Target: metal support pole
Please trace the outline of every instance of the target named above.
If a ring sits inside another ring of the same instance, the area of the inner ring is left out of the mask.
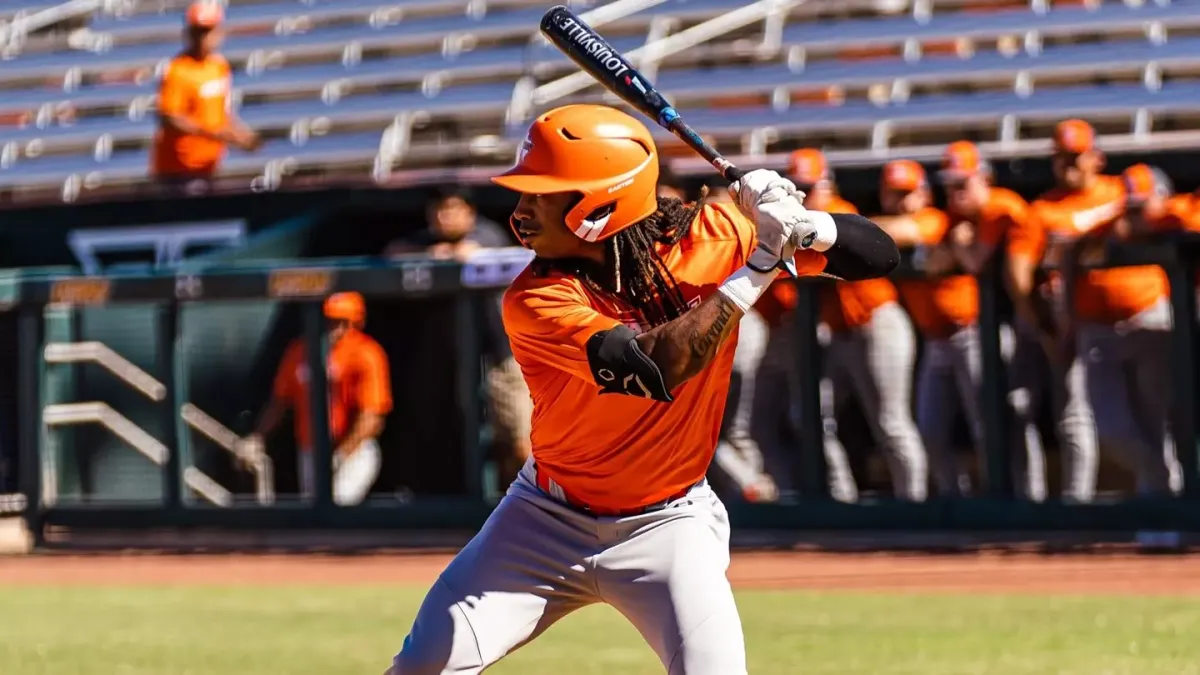
[[[1002,287],[1000,281],[1000,266],[993,260],[979,277],[978,284],[980,314],[979,324],[982,370],[981,400],[984,430],[984,446],[987,493],[994,498],[1011,498],[1014,494],[1012,463],[1009,450],[1009,436],[1007,402],[1007,382],[1000,340],[999,296]]]
[[[160,403],[159,411],[162,428],[161,442],[169,450],[163,470],[165,506],[170,511],[180,511],[183,507],[181,484],[182,467],[178,444],[178,410],[179,402],[175,385],[175,354],[177,334],[177,306],[173,301],[156,307],[156,346],[155,369],[166,392],[165,400]]]
[[[333,508],[332,491],[332,452],[329,423],[329,398],[326,365],[325,322],[321,302],[308,302],[303,305],[305,351],[309,375],[310,434],[312,447],[308,450],[313,453],[314,507],[318,513],[327,513]]]
[[[799,410],[801,456],[794,465],[800,474],[794,476],[794,483],[801,488],[804,499],[828,500],[829,496],[828,468],[824,451],[823,422],[820,401],[820,383],[823,373],[821,350],[817,335],[818,313],[818,287],[817,283],[796,281],[799,302],[793,313],[797,339],[796,367],[786,374],[795,388]]]
[[[19,359],[17,375],[18,379],[18,417],[19,471],[20,491],[26,496],[25,517],[27,527],[33,538],[35,548],[44,543],[42,491],[42,459],[39,452],[41,431],[40,419],[42,355],[42,308],[38,306],[24,306],[19,310],[18,323],[18,349]]]

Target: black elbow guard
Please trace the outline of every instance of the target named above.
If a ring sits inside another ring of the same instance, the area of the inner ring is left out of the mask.
[[[836,243],[824,253],[827,262],[825,271],[829,274],[848,281],[855,281],[886,276],[898,266],[900,257],[896,243],[884,230],[867,218],[854,214],[835,214],[834,218],[838,231]]]
[[[592,374],[602,393],[615,393],[647,398],[662,402],[673,401],[658,367],[641,349],[636,340],[634,331],[626,326],[617,326],[612,329],[601,331],[592,336],[586,344],[587,357]]]

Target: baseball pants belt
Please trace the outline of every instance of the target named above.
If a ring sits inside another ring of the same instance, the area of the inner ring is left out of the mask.
[[[571,496],[556,482],[545,473],[537,469],[536,462],[533,466],[538,488],[551,497],[569,506],[586,514],[598,517],[628,517],[646,514],[663,510],[673,502],[685,496],[694,488],[707,485],[707,478],[703,478],[695,483],[684,488],[662,500],[645,506],[627,509],[614,509],[591,506]]]

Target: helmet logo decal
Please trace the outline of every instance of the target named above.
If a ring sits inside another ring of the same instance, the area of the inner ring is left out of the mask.
[[[531,135],[527,135],[519,147],[516,162],[517,164],[521,164],[525,159],[528,153],[532,150],[533,144]]]
[[[635,178],[631,177],[611,187],[606,191],[610,194],[617,191],[629,186],[633,184]]]
[[[605,214],[591,220],[586,218],[582,219],[580,227],[576,229],[574,233],[579,237],[589,242],[594,242],[603,231],[610,219],[614,211],[612,210],[606,210]]]

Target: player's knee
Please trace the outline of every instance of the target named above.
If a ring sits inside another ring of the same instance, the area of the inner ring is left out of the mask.
[[[457,605],[452,605],[445,611],[425,611],[430,608],[423,607],[410,633],[405,639],[400,652],[394,657],[392,667],[388,675],[472,675],[482,672],[483,664],[478,645],[465,615]]]

